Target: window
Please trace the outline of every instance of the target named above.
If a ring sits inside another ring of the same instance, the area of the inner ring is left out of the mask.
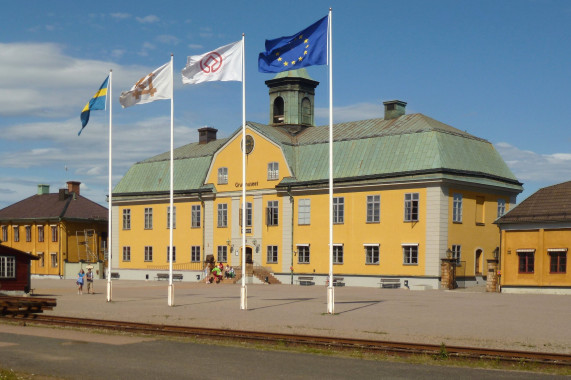
[[[366,218],[367,223],[379,223],[380,221],[380,195],[374,195],[370,196],[367,196],[367,220]]]
[[[519,250],[517,251],[518,255],[519,264],[518,271],[520,273],[534,273],[534,250]]]
[[[222,167],[218,169],[218,184],[227,184],[228,182],[228,168],[224,167]]]
[[[420,220],[419,219],[419,193],[405,193],[404,216],[404,222],[416,221]]]
[[[454,195],[453,193],[453,217],[452,215],[453,222],[460,223],[462,222],[462,208],[463,196],[464,195],[455,193]]]
[[[485,198],[483,197],[478,197],[480,196],[476,197],[476,224],[480,224],[478,225],[484,224],[485,219],[484,210],[484,206]]]
[[[218,204],[218,221],[217,226],[220,227],[227,227],[227,222],[228,216],[227,209],[227,205],[228,204],[224,203],[222,204]]]
[[[153,247],[151,246],[145,246],[144,249],[144,261],[147,262],[152,262],[153,260]]]
[[[274,100],[273,109],[273,122],[274,124],[279,123],[284,123],[284,101],[282,97],[278,97]]]
[[[16,269],[15,271],[16,264],[16,260],[14,256],[0,256],[0,278],[15,278],[16,276]]]
[[[44,253],[42,252],[38,252],[38,256],[39,258],[38,262],[38,266],[43,268],[45,265],[45,260]]]
[[[38,242],[44,242],[44,226],[38,226]]]
[[[6,242],[8,239],[8,230],[7,226],[2,225],[2,242]]]
[[[311,119],[312,114],[311,109],[311,102],[307,97],[302,99],[302,119],[301,123],[307,125],[311,125],[312,121]]]
[[[173,219],[172,223],[173,225],[173,229],[176,229],[176,206],[173,206]],[[167,208],[167,229],[171,228],[170,227],[170,215],[171,209],[169,205]]]
[[[250,202],[246,202],[246,227],[251,227],[252,225],[252,203]],[[242,226],[243,215],[242,214],[242,208],[240,208],[239,217],[239,225]]]
[[[51,241],[53,242],[57,242],[58,240],[58,233],[57,226],[54,225],[49,227],[51,227],[51,237],[52,237]]]
[[[343,264],[344,262],[343,247],[344,246],[339,244],[337,245],[333,245],[333,264]]]
[[[227,262],[227,246],[223,245],[224,246],[218,246],[218,255],[217,260],[219,263],[222,262]]]
[[[172,249],[172,261],[173,263],[176,262],[176,246],[173,246]],[[168,246],[167,249],[167,262],[170,262],[170,246]]]
[[[278,225],[279,221],[279,201],[268,201],[267,205],[268,205],[267,209],[266,210],[266,224],[269,226],[273,226]]]
[[[192,205],[191,210],[191,227],[194,228],[199,228],[201,225],[201,206],[199,205]]]
[[[58,257],[56,252],[52,252],[51,254],[50,252],[51,266],[53,268],[57,268],[58,266]]]
[[[278,246],[274,246],[276,245],[272,246],[267,246],[267,263],[277,263],[278,261]]]
[[[268,165],[267,176],[268,180],[278,180],[279,178],[279,166],[278,162],[269,162]]]
[[[32,237],[31,236],[31,226],[25,226],[26,242],[31,242]]]
[[[333,223],[336,224],[343,224],[344,222],[344,197],[334,197],[333,200]]]
[[[145,208],[144,213],[144,229],[153,229],[153,209],[151,208]]]
[[[123,209],[123,230],[130,230],[131,226],[131,210],[129,209]]]
[[[504,215],[506,211],[506,201],[503,199],[498,199],[497,208],[497,216],[498,218]]]
[[[455,259],[456,261],[456,265],[460,265],[461,263],[461,245],[452,245],[452,250],[451,248],[452,254],[452,259]]]
[[[192,246],[191,249],[191,262],[200,262],[200,255],[201,247],[199,246]]]
[[[566,268],[567,258],[566,260],[567,253],[567,249],[547,249],[550,257],[550,273],[566,273]]]
[[[299,245],[297,246],[298,252],[297,254],[298,258],[298,263],[301,264],[309,264],[310,262],[310,249],[309,245]]]
[[[403,264],[408,265],[417,265],[418,263],[418,245],[403,245]]]
[[[298,224],[301,225],[309,225],[310,223],[310,214],[311,204],[310,199],[300,199],[298,205]]]
[[[13,241],[15,242],[19,242],[19,226],[13,226],[13,236],[14,234]]]
[[[365,245],[366,260],[366,264],[369,265],[378,265],[380,260],[379,259],[379,245],[375,244],[373,245]]]
[[[124,246],[123,249],[123,256],[122,258],[124,262],[130,262],[131,260],[131,250],[130,246]]]

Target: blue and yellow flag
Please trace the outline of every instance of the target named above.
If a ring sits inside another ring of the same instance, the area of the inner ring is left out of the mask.
[[[258,63],[260,72],[271,73],[275,73],[315,65],[323,65],[327,64],[327,48],[328,16],[326,16],[295,35],[270,40],[266,40],[265,45],[266,51],[260,53]]]
[[[106,106],[106,101],[107,91],[109,76],[108,76],[90,101],[86,105],[82,111],[80,116],[82,123],[82,127],[78,134],[78,137],[87,124],[89,120],[90,115],[90,111],[95,110],[104,110]]]

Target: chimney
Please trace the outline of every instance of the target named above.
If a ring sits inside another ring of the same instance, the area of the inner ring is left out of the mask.
[[[68,193],[75,193],[76,196],[80,195],[80,186],[81,182],[73,181],[69,181],[67,182],[68,188]]]
[[[43,184],[39,184],[38,187],[37,195],[40,195],[49,194],[49,185]]]
[[[384,106],[384,119],[387,120],[395,119],[401,116],[405,115],[405,110],[407,103],[399,100],[392,100],[390,101],[383,102]]]
[[[204,127],[199,129],[198,128],[199,136],[199,144],[206,144],[210,142],[211,141],[215,141],[217,137],[217,129],[210,127]]]
[[[68,189],[59,189],[59,201],[64,201],[68,196]]]

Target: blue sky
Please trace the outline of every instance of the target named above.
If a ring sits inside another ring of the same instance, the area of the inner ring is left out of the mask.
[[[518,203],[541,187],[571,180],[571,48],[571,2],[563,0],[483,0],[323,1],[291,2],[257,1],[241,2],[222,0],[214,2],[172,1],[41,1],[2,3],[0,45],[0,209],[36,193],[38,184],[49,184],[53,193],[70,179],[82,182],[82,195],[106,205],[108,162],[108,115],[102,111],[93,111],[87,127],[79,138],[80,111],[113,69],[113,186],[133,163],[169,150],[170,101],[162,100],[121,110],[118,100],[119,93],[129,89],[139,78],[167,62],[174,53],[175,79],[190,55],[202,54],[246,36],[246,120],[267,123],[269,116],[268,90],[264,82],[273,76],[257,72],[257,54],[263,50],[265,39],[294,34],[327,14],[329,7],[333,8],[333,57],[334,122],[383,117],[382,101],[398,99],[408,102],[407,113],[421,113],[492,142],[525,188]],[[241,124],[241,84],[237,82],[214,82],[185,87],[176,79],[174,97],[175,147],[198,141],[197,129],[207,125],[218,129],[220,138],[230,135]],[[316,95],[316,124],[327,124],[328,82],[326,66],[307,68],[311,76],[320,82]]]

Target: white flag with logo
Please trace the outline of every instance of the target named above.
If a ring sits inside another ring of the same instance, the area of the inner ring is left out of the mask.
[[[185,84],[196,84],[209,81],[242,81],[243,42],[242,40],[226,45],[208,53],[202,55],[190,56],[188,58],[186,67],[182,71],[182,82]]]
[[[129,107],[136,104],[143,104],[155,101],[161,99],[171,99],[173,86],[172,73],[172,67],[171,62],[169,62],[140,79],[129,91],[121,93],[119,101],[123,108]]]

